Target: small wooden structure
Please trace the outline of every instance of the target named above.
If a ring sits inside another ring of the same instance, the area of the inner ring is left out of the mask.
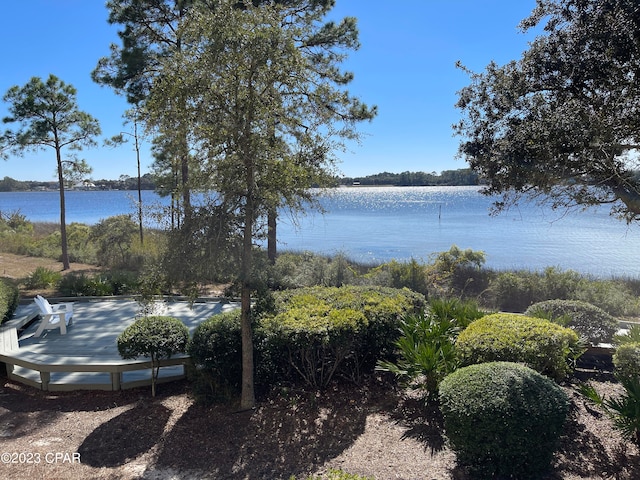
[[[151,359],[125,360],[120,357],[117,350],[117,336],[144,313],[141,305],[133,299],[88,299],[81,301],[75,300],[73,325],[68,328],[66,335],[61,335],[59,330],[47,330],[40,338],[34,335],[38,325],[38,310],[33,302],[20,307],[13,319],[0,326],[0,362],[5,362],[8,378],[46,391],[95,390],[118,390],[151,384]],[[215,299],[197,301],[193,305],[185,301],[172,301],[157,303],[156,310],[146,314],[167,315],[181,319],[189,328],[191,333],[198,324],[215,314],[238,307],[236,303]],[[186,369],[190,362],[188,355],[178,355],[161,361],[159,382],[166,382],[186,377]]]

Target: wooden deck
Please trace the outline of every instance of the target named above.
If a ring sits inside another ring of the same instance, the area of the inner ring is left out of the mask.
[[[37,311],[33,303],[19,306],[13,319],[0,327],[0,362],[6,363],[8,378],[44,390],[53,391],[89,389],[116,390],[149,384],[151,378],[150,359],[123,360],[117,352],[117,337],[125,328],[144,315],[142,308],[134,299],[100,299],[96,300],[79,300],[74,303],[73,325],[69,326],[67,335],[61,335],[59,330],[47,330],[39,337],[33,336],[38,326]],[[238,304],[212,300],[197,302],[192,305],[187,302],[169,301],[155,304],[149,315],[168,315],[181,319],[192,333],[198,324],[215,314],[236,308]],[[185,354],[163,361],[159,381],[171,381],[185,376],[185,366],[189,360]]]

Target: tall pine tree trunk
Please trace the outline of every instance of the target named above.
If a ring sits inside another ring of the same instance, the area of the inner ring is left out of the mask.
[[[267,250],[268,258],[271,264],[275,264],[277,255],[277,213],[275,209],[270,209],[268,214],[267,225],[268,230],[267,233]]]
[[[58,168],[59,194],[60,198],[60,220],[61,242],[62,254],[61,258],[63,266],[63,270],[67,270],[70,269],[70,263],[68,253],[66,223],[66,209],[65,200],[64,179],[62,161],[60,147],[56,147],[56,153]]]

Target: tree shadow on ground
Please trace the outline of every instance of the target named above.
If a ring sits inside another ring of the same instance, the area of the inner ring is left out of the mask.
[[[433,400],[428,401],[423,397],[411,394],[401,397],[397,408],[391,417],[395,422],[407,428],[402,439],[410,438],[417,441],[432,455],[442,452],[446,449],[446,438],[444,428],[444,420],[437,401]],[[449,469],[449,480],[470,480],[471,478],[464,467],[454,464]]]
[[[605,443],[602,438],[602,431],[606,434],[609,430],[604,427],[609,421],[605,414],[594,407],[578,393],[574,391],[572,395],[572,406],[563,431],[555,457],[554,466],[555,474],[550,475],[549,479],[562,479],[569,473],[585,478],[614,478],[620,480],[630,480],[640,478],[640,458],[631,444],[621,437],[612,446],[611,437]]]
[[[392,418],[399,424],[407,428],[403,438],[412,438],[418,441],[433,454],[442,451],[445,447],[444,425],[443,418],[438,405],[435,401],[428,401],[424,398],[417,396],[408,396],[401,399],[397,408],[393,413]]]
[[[367,417],[372,410],[385,402],[387,394],[379,388],[375,389],[336,384],[321,392],[280,388],[273,392],[255,410],[235,413],[229,406],[210,406],[195,404],[183,415],[165,439],[162,450],[158,452],[156,468],[168,468],[180,471],[199,470],[206,471],[211,478],[240,479],[267,479],[288,478],[292,475],[303,476],[347,449],[364,431]]]
[[[46,426],[55,423],[62,415],[73,412],[109,410],[116,407],[134,404],[140,399],[140,393],[133,391],[122,391],[118,392],[106,391],[46,392],[27,386],[11,382],[4,377],[0,377],[1,386],[0,391],[0,438],[18,438],[29,435]]]
[[[148,451],[159,442],[172,411],[160,404],[141,400],[137,405],[96,428],[92,433],[88,435],[78,449],[83,463],[95,467],[114,467],[122,465],[128,461]]]
[[[580,478],[614,478],[618,480],[631,480],[640,478],[640,456],[637,448],[621,437],[617,442],[610,439],[611,427],[609,418],[579,394],[575,388],[567,389],[571,397],[571,410],[564,427],[551,469],[544,480],[562,480],[570,474]],[[401,398],[396,409],[392,415],[393,420],[407,429],[403,437],[415,439],[432,455],[447,449],[443,417],[436,402],[428,403],[420,396],[408,395]],[[576,381],[581,382],[592,380],[603,382],[611,382],[616,380],[610,372],[602,370],[594,372],[576,372]],[[450,479],[465,480],[472,478],[463,466],[453,465],[449,471]]]

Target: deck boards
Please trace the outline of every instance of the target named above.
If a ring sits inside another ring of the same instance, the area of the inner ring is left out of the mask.
[[[19,339],[19,348],[8,351],[0,351],[0,360],[8,364],[12,361],[28,362],[37,365],[32,369],[16,365],[11,372],[14,376],[24,379],[27,384],[40,385],[44,388],[71,390],[104,385],[110,388],[112,384],[111,374],[107,372],[94,372],[94,370],[104,370],[105,366],[117,365],[120,370],[130,370],[121,373],[121,382],[128,384],[149,381],[148,359],[141,359],[137,361],[123,360],[117,352],[117,338],[123,330],[144,314],[141,304],[133,300],[107,300],[75,301],[73,324],[68,327],[67,335],[61,335],[60,330],[46,330],[39,338],[34,336],[39,320],[35,321],[25,329]],[[157,303],[150,315],[166,315],[178,318],[186,324],[192,334],[198,324],[215,314],[237,308],[238,304],[212,300],[191,304],[182,301]],[[160,368],[161,377],[174,378],[184,374],[184,366],[177,365]],[[14,318],[23,318],[25,309],[31,309],[30,305],[20,306]],[[46,381],[42,380],[41,370],[45,372]],[[2,328],[14,328],[10,324]],[[56,369],[69,370],[60,373]]]

